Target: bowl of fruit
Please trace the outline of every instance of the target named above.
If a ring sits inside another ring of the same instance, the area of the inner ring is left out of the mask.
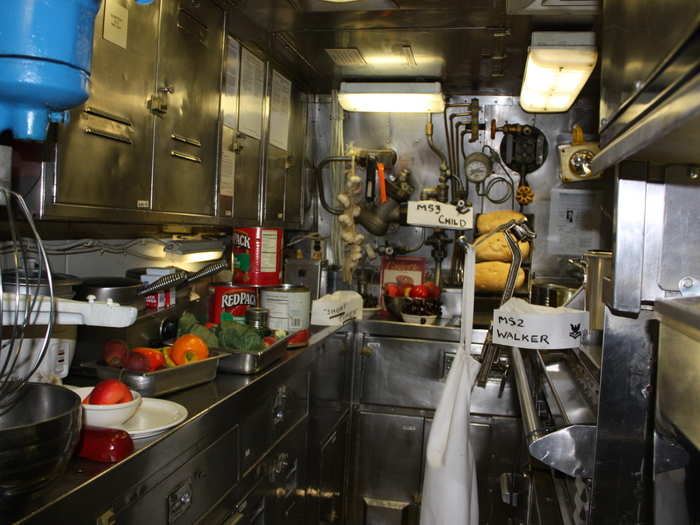
[[[129,389],[125,383],[115,379],[109,379],[99,382],[93,387],[72,388],[80,397],[82,401],[85,425],[92,427],[104,427],[108,428],[121,425],[134,415],[140,406],[143,397],[136,391]]]
[[[435,324],[441,312],[441,305],[439,297],[430,297],[426,298],[411,298],[403,304],[401,315],[404,322],[408,323],[426,325],[431,325]]]
[[[415,320],[407,321],[404,315],[429,317],[434,316],[436,320],[441,311],[440,304],[440,289],[434,282],[427,282],[421,285],[399,285],[395,283],[389,283],[384,286],[384,303],[387,309],[393,316],[406,322],[417,322],[420,324],[433,324],[435,320],[431,323],[421,323]]]

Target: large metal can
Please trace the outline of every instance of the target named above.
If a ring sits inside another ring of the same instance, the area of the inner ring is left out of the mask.
[[[281,284],[283,230],[278,228],[250,227],[252,228],[235,228],[233,234],[233,244],[234,266],[233,283],[249,286],[275,286]]]
[[[245,315],[248,308],[257,306],[257,290],[254,288],[240,286],[229,283],[213,283],[209,288],[209,297],[210,301],[209,310],[209,318],[210,322],[218,324],[224,319],[232,320],[245,323]]]
[[[271,330],[283,330],[290,333],[295,333],[288,343],[291,348],[308,345],[310,334],[309,328],[310,322],[311,299],[309,289],[303,286],[284,284],[279,287],[263,289],[261,293],[261,306],[269,310],[268,325]]]

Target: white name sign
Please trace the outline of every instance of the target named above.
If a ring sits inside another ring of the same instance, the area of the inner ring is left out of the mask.
[[[493,316],[493,328],[492,339],[495,344],[531,349],[565,349],[579,346],[584,331],[588,325],[588,312],[559,313],[550,315],[513,313],[495,310]]]
[[[454,205],[444,203],[437,201],[409,201],[407,208],[407,224],[412,225],[436,228],[464,230],[473,228],[473,215],[471,207],[464,213],[460,213]]]

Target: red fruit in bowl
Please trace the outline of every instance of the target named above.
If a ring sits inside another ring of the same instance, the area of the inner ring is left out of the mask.
[[[132,394],[127,385],[122,382],[115,379],[108,379],[99,382],[88,396],[89,404],[94,405],[108,405],[128,402],[133,400]]]
[[[429,288],[424,285],[413,286],[410,295],[411,299],[412,298],[428,299],[431,295]]]
[[[102,355],[103,359],[109,366],[118,367],[122,367],[129,351],[127,344],[123,340],[113,339],[104,343]]]
[[[425,287],[428,288],[431,297],[436,298],[440,297],[441,291],[440,287],[439,287],[433,282],[429,281],[424,284]]]
[[[147,356],[137,352],[129,352],[123,364],[124,368],[130,371],[135,372],[146,372],[150,370],[150,362]]]
[[[400,289],[398,285],[391,283],[392,284],[387,284],[385,287],[385,294],[388,296],[392,297],[396,297],[400,296]]]

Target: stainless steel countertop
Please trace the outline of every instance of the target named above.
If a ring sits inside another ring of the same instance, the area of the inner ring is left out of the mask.
[[[312,327],[312,334],[308,346],[287,351],[284,357],[260,373],[249,376],[219,373],[213,381],[162,397],[181,404],[188,410],[188,416],[186,420],[172,429],[152,438],[135,440],[136,451],[126,459],[116,464],[99,463],[74,457],[63,475],[42,489],[22,500],[14,499],[6,509],[0,509],[0,522],[5,523],[15,520],[19,523],[46,523],[43,513],[60,501],[76,495],[77,491],[85,491],[113,474],[121,479],[128,478],[124,471],[130,469],[131,464],[142,463],[147,466],[151,450],[158,455],[157,448],[194,444],[184,442],[195,436],[200,436],[203,429],[196,428],[205,415],[216,410],[218,406],[228,403],[237,397],[242,396],[255,385],[276,376],[286,368],[295,369],[309,365],[313,359],[313,349],[326,338],[343,328],[339,326]],[[65,383],[87,385],[96,383],[97,379],[76,378],[68,377]],[[111,492],[118,494],[119,490],[112,485]],[[291,367],[292,363],[300,365]]]
[[[219,373],[213,381],[162,397],[181,404],[188,410],[188,417],[183,423],[156,437],[135,441],[136,452],[117,464],[104,464],[74,457],[63,475],[43,489],[22,500],[13,500],[10,507],[0,510],[0,522],[43,523],[54,513],[72,513],[78,504],[81,515],[98,516],[110,506],[105,507],[105,497],[109,503],[112,498],[120,497],[127,502],[137,497],[153,483],[153,470],[167,461],[180,461],[196,452],[209,437],[221,435],[229,424],[233,413],[237,419],[255,403],[256,397],[311,366],[318,354],[314,351],[326,338],[350,325],[326,327],[312,327],[312,336],[307,347],[288,351],[282,359],[258,374],[248,376],[233,374]],[[377,336],[450,341],[459,341],[459,327],[417,325],[383,320],[356,320],[360,331]],[[66,384],[91,385],[98,379],[68,377]],[[484,340],[485,330],[474,330],[475,347]],[[115,500],[115,504],[123,505],[125,501]]]

